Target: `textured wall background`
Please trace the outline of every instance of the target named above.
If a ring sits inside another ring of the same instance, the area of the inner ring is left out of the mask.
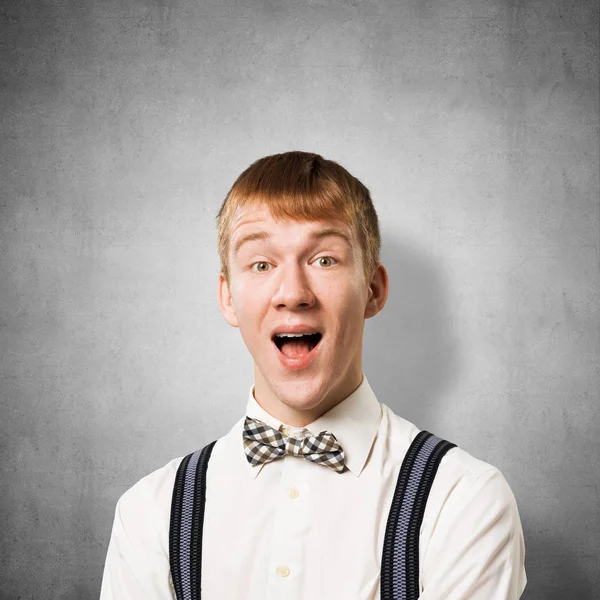
[[[404,0],[400,1],[114,0],[4,0],[0,9],[2,54],[0,287],[1,598],[97,599],[116,499],[141,476],[225,433],[242,414],[252,379],[252,363],[240,336],[222,318],[215,299],[218,269],[214,215],[233,179],[257,157],[290,149],[314,150],[343,164],[370,188],[382,222],[383,260],[391,276],[391,294],[384,312],[366,323],[365,371],[380,400],[408,419],[451,440],[503,470],[518,499],[527,541],[528,599],[597,598],[600,581],[600,402],[600,322],[598,132],[598,1],[588,0]]]

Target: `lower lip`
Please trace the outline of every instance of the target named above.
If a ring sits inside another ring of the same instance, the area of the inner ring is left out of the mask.
[[[279,349],[273,341],[272,344],[282,366],[287,370],[294,371],[301,370],[309,367],[319,354],[323,339],[322,337],[319,342],[309,353],[297,358],[291,358],[284,355]]]

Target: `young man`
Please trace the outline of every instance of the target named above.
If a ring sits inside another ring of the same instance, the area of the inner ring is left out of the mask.
[[[388,275],[379,260],[380,238],[377,216],[367,188],[338,164],[310,153],[290,152],[261,158],[239,175],[218,213],[218,242],[221,265],[218,288],[219,307],[230,326],[237,327],[254,361],[254,384],[250,389],[244,415],[213,448],[207,470],[201,568],[204,600],[371,600],[380,598],[380,571],[387,520],[401,464],[419,430],[377,400],[362,370],[363,322],[383,309],[388,295]],[[441,460],[426,503],[418,543],[420,599],[427,600],[511,600],[519,598],[526,584],[523,534],[515,500],[506,480],[497,469],[454,447]],[[169,525],[174,483],[181,457],[140,480],[118,500],[102,583],[101,600],[165,600],[175,598],[169,563]],[[327,450],[319,454],[305,450],[318,435]],[[259,442],[265,430],[272,444]]]

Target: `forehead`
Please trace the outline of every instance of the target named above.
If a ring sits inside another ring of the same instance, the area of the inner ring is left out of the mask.
[[[336,230],[345,235],[351,244],[352,232],[344,221],[337,219],[322,219],[306,221],[298,221],[287,218],[275,219],[266,205],[257,205],[255,206],[248,206],[238,209],[231,225],[231,247],[234,248],[240,240],[254,233],[268,233],[272,239],[279,238],[284,242],[290,234],[298,241],[304,238],[308,239],[314,235],[325,230]]]

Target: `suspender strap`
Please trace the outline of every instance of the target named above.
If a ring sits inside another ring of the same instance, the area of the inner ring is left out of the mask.
[[[383,548],[380,583],[381,600],[415,600],[420,596],[419,575],[419,541],[420,529],[429,493],[439,465],[444,455],[455,445],[426,431],[421,431],[415,438],[408,450],[400,470],[387,523]]]
[[[171,509],[169,543],[170,568],[177,600],[201,600],[201,569],[202,541],[206,488],[206,475],[208,462],[216,440],[201,449],[186,456],[182,461],[178,469],[173,490]]]

